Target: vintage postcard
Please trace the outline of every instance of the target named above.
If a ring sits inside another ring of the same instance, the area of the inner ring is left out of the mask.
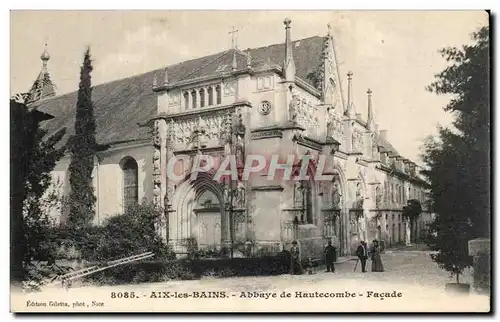
[[[11,166],[10,244],[11,312],[490,312],[490,15],[482,11],[11,11],[10,144]]]

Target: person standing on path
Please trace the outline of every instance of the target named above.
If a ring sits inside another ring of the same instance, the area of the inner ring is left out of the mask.
[[[356,254],[359,260],[360,261],[361,261],[362,272],[365,273],[366,271],[366,262],[368,258],[368,254],[366,244],[364,241],[361,241],[360,244],[357,249]]]
[[[383,264],[381,259],[380,250],[380,246],[378,240],[374,240],[373,243],[370,253],[371,253],[372,267],[372,272],[383,272],[384,270]]]
[[[330,272],[330,270],[333,274],[335,272],[335,268],[334,264],[336,260],[336,248],[332,245],[332,241],[328,239],[328,244],[325,248],[324,252],[326,268],[326,272]]]
[[[291,274],[294,275],[301,275],[302,273],[302,267],[300,257],[300,250],[297,244],[299,244],[295,240],[292,242],[292,246],[290,250],[291,260]]]

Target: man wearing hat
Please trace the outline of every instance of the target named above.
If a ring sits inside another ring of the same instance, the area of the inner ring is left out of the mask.
[[[296,240],[292,241],[292,246],[290,250],[291,260],[291,274],[294,275],[298,275],[302,274],[302,267],[300,259],[300,250],[298,246],[298,244]]]

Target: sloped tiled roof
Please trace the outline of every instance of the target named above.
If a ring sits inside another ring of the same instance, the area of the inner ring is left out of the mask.
[[[149,129],[140,127],[137,123],[143,123],[156,115],[157,111],[157,98],[151,87],[155,78],[163,80],[165,67],[145,73],[95,86],[92,93],[97,129],[96,140],[101,144],[147,139]],[[233,50],[223,52],[175,64],[167,67],[169,83],[187,80],[203,76],[215,75],[232,70]],[[77,92],[73,92],[47,99],[36,104],[39,110],[53,115],[54,119],[43,124],[51,134],[66,126],[68,135],[74,134],[74,123]],[[296,76],[307,82],[311,82],[307,76],[318,68],[322,56],[324,37],[315,36],[309,38],[293,41],[293,52],[296,68]],[[249,50],[253,67],[268,63],[280,66],[285,56],[285,45],[283,43]],[[247,61],[247,54],[237,50],[236,56],[238,68],[245,68]]]

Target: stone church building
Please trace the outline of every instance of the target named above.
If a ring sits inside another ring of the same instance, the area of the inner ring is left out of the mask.
[[[97,129],[97,141],[102,147],[95,160],[94,185],[96,196],[96,222],[101,223],[110,216],[124,212],[128,206],[145,198],[168,210],[165,226],[160,233],[176,251],[182,253],[189,242],[195,240],[199,248],[233,247],[235,254],[246,244],[252,244],[254,254],[273,252],[295,240],[299,241],[303,256],[320,257],[327,240],[332,239],[337,244],[340,255],[352,254],[360,240],[370,241],[376,238],[388,244],[404,242],[406,230],[412,230],[412,240],[419,237],[424,220],[418,220],[410,225],[402,217],[402,209],[410,199],[419,200],[425,209],[425,182],[419,177],[416,164],[400,155],[387,139],[387,132],[378,129],[371,91],[367,89],[367,96],[359,99],[368,103],[360,108],[355,106],[353,94],[353,73],[339,74],[334,43],[329,27],[326,36],[293,40],[291,34],[291,20],[285,19],[285,43],[244,50],[234,49],[172,65],[143,74],[98,85],[92,89]],[[315,182],[314,178],[302,181],[268,180],[262,176],[219,183],[213,180],[213,171],[199,174],[194,180],[189,174],[189,159],[180,164],[183,180],[170,180],[166,173],[168,159],[185,154],[192,158],[201,153],[219,158],[229,154],[237,155],[239,171],[247,155],[309,155],[316,161],[319,155],[326,155],[323,173],[333,175],[333,180]],[[44,124],[52,133],[66,126],[69,135],[73,134],[77,92],[57,96],[46,66],[50,56],[46,50],[42,55],[43,67],[31,90],[33,106],[56,117]],[[68,155],[59,162],[53,174],[63,194],[69,194]],[[347,77],[347,89],[342,88],[341,77]],[[367,111],[366,120],[361,117],[360,110]]]

